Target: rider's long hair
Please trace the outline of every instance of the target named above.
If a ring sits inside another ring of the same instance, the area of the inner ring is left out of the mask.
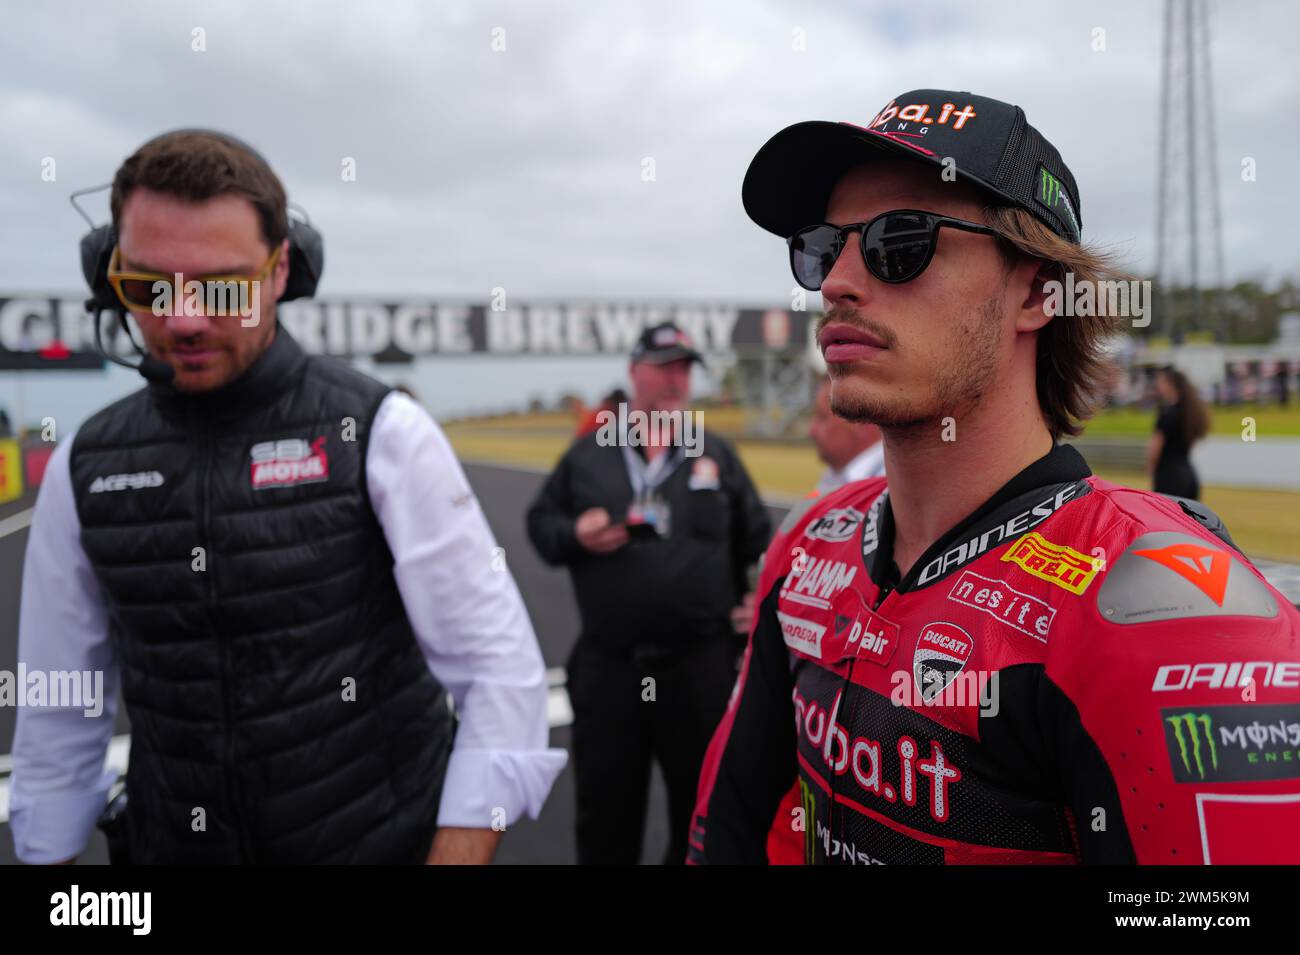
[[[1053,438],[1078,435],[1105,397],[1109,367],[1105,342],[1118,332],[1119,320],[1113,316],[1077,316],[1057,315],[1037,332],[1037,364],[1036,387],[1039,404]],[[991,207],[985,210],[986,222],[1002,236],[999,246],[1009,266],[1022,256],[1043,260],[1055,266],[1056,279],[1064,283],[1067,271],[1073,273],[1075,286],[1082,282],[1127,281],[1132,278],[1117,267],[1112,253],[1070,242],[1056,235],[1030,213],[1016,207]]]

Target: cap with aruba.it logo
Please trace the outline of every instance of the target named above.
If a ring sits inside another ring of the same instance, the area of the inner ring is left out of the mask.
[[[885,155],[931,164],[938,170],[951,167],[957,179],[975,186],[997,202],[1025,209],[1066,241],[1080,242],[1081,216],[1077,184],[1055,147],[1029,124],[1021,107],[967,92],[921,89],[896,96],[864,126],[846,122],[812,121],[795,124],[777,133],[755,155],[745,177],[741,195],[748,215],[760,226],[786,239],[804,227],[823,220],[831,192],[838,179],[854,167]]]

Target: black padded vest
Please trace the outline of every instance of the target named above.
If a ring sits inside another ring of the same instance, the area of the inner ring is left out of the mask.
[[[454,728],[445,693],[424,662],[394,580],[391,554],[368,498],[365,463],[371,424],[387,387],[332,359],[307,356],[281,326],[268,350],[236,382],[201,396],[154,383],[92,416],[75,436],[70,465],[85,549],[103,590],[132,734],[127,790],[132,861],[170,863],[420,862],[430,846]]]

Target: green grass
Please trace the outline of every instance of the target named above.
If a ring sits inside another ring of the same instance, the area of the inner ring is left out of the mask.
[[[1242,405],[1231,408],[1211,408],[1211,435],[1240,436],[1243,428],[1242,418],[1254,418],[1257,438],[1300,436],[1300,406],[1281,408],[1275,405]],[[1155,409],[1125,409],[1107,409],[1087,423],[1084,438],[1121,438],[1144,439],[1154,431]]]

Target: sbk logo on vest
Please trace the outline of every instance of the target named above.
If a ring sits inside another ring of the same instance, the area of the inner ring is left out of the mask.
[[[324,446],[327,438],[321,435],[309,445],[305,439],[286,439],[259,443],[253,446],[251,452],[251,487],[253,491],[327,481],[329,477],[328,459]]]

